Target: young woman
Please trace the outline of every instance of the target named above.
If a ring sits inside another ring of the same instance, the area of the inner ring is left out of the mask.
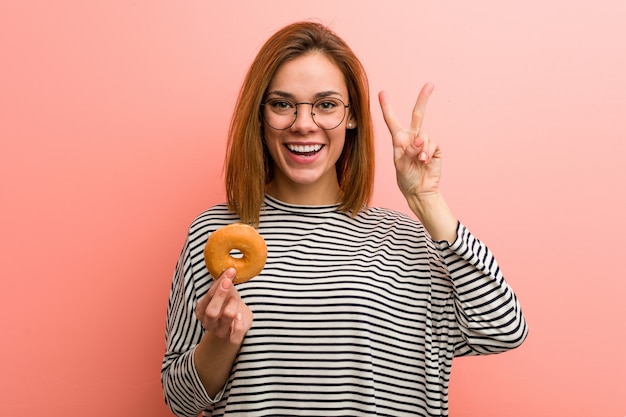
[[[322,24],[301,21],[281,29],[262,46],[245,79],[232,120],[226,162],[226,186],[228,202],[210,208],[193,221],[174,274],[167,319],[167,347],[161,372],[166,402],[177,416],[268,415],[447,415],[449,380],[453,356],[498,353],[521,345],[528,330],[515,294],[505,281],[492,253],[455,218],[439,191],[441,150],[420,127],[433,86],[427,83],[419,94],[408,129],[399,125],[385,92],[378,95],[383,115],[392,137],[397,183],[417,220],[396,211],[370,207],[374,172],[374,147],[367,78],[359,61],[343,40]],[[237,221],[254,225],[269,246],[266,266],[256,278],[235,286],[232,281],[238,271],[229,268],[219,276],[209,275],[202,253],[209,234],[223,226]]]

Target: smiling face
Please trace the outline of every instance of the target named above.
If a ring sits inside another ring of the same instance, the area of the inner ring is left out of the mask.
[[[274,162],[274,177],[267,189],[269,194],[283,201],[296,204],[330,204],[338,202],[340,198],[340,190],[335,165],[343,150],[347,123],[352,120],[348,109],[346,109],[346,116],[336,128],[328,130],[321,129],[313,120],[311,103],[323,98],[338,99],[347,104],[349,103],[348,92],[344,77],[338,67],[321,53],[309,53],[286,63],[278,69],[269,85],[265,99],[266,103],[276,99],[280,99],[276,106],[283,108],[285,102],[298,103],[296,120],[291,126],[283,130],[274,129],[265,121],[263,125],[263,132],[269,153]],[[320,107],[314,111],[318,113],[329,106],[327,102],[320,102]],[[271,109],[262,109],[266,112]]]

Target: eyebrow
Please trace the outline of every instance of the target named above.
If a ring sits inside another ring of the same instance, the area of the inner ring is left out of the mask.
[[[335,95],[343,97],[340,93],[336,91],[329,90],[325,91],[319,92],[314,95],[312,100],[314,101],[320,98],[323,98]],[[292,94],[284,91],[276,90],[272,90],[267,93],[267,96],[274,95],[284,98],[295,100],[295,96]]]

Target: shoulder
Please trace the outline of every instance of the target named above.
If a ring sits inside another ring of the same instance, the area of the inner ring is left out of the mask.
[[[205,210],[199,214],[194,219],[191,224],[191,229],[207,223],[224,221],[231,220],[236,217],[228,208],[226,203],[221,203],[213,206]]]
[[[188,238],[190,242],[200,239],[205,241],[208,236],[208,234],[223,226],[239,221],[238,216],[229,210],[226,203],[220,203],[209,208],[200,213],[191,223],[188,234]]]
[[[418,242],[424,242],[428,237],[422,224],[416,219],[402,212],[390,209],[379,207],[369,207],[360,211],[355,217],[343,212],[337,212],[325,223],[324,227],[327,228],[333,227],[338,233],[343,234],[347,237],[354,236],[360,239],[387,241],[405,241],[410,245],[414,245]]]
[[[374,224],[378,226],[389,225],[387,226],[394,227],[407,228],[411,230],[423,230],[422,224],[416,219],[405,213],[396,210],[380,207],[368,207],[360,212],[355,218],[356,221],[365,224]]]

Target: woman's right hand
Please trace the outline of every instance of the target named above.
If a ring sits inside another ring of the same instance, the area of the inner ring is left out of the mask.
[[[236,274],[235,268],[229,268],[222,273],[214,282],[207,293],[198,303],[195,310],[196,316],[201,323],[206,332],[223,341],[228,341],[234,345],[241,345],[246,334],[250,328],[253,320],[253,315],[250,309],[242,300],[232,281]]]

